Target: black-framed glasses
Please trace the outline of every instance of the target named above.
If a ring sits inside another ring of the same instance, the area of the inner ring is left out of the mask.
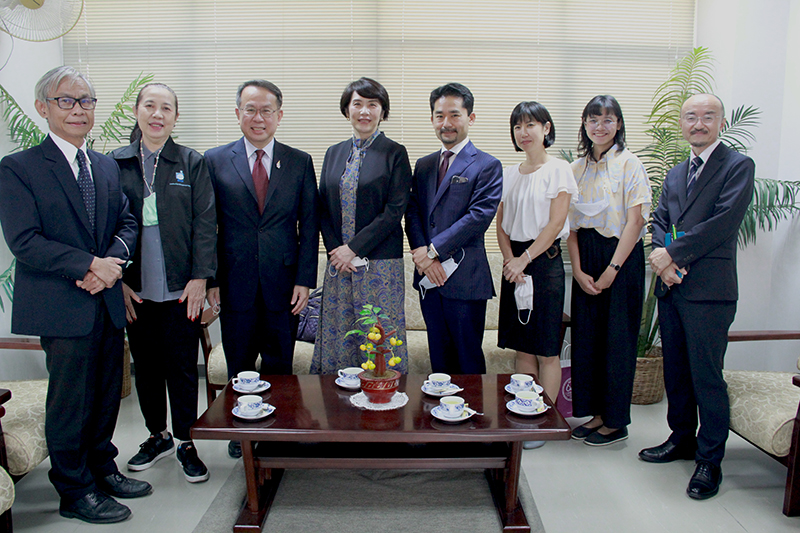
[[[80,107],[85,110],[91,110],[95,109],[97,100],[96,98],[84,98],[78,99],[70,97],[47,97],[46,101],[56,101],[58,106],[60,109],[69,110],[73,109],[76,103],[79,103]]]

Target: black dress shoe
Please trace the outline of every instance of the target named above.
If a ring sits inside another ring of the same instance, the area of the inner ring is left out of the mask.
[[[228,453],[231,458],[237,459],[242,457],[242,452],[241,445],[239,441],[229,441],[228,448]]]
[[[659,446],[644,449],[639,452],[639,459],[647,462],[656,463],[668,463],[677,460],[691,460],[695,458],[695,449],[684,447],[680,447],[668,440]]]
[[[697,500],[704,500],[712,497],[718,493],[722,478],[721,468],[718,466],[706,461],[699,461],[687,488],[687,493],[689,497]]]
[[[144,481],[128,478],[117,471],[117,473],[109,475],[97,481],[98,489],[108,495],[123,498],[136,498],[148,495],[153,492],[152,486],[148,483]]]
[[[59,509],[61,516],[68,518],[76,518],[85,522],[99,524],[114,523],[123,521],[131,516],[131,512],[129,508],[103,493],[98,491],[94,491],[87,494],[79,499],[67,504],[62,500]]]

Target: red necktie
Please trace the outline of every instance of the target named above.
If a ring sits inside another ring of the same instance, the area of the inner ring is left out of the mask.
[[[441,184],[447,172],[449,165],[449,158],[453,155],[452,151],[448,150],[442,153],[442,161],[441,161],[438,174],[437,189]]]
[[[254,184],[259,208],[259,213],[263,214],[269,181],[267,172],[265,167],[262,163],[262,158],[265,154],[264,150],[258,149],[256,153],[257,158],[254,164],[252,174]]]

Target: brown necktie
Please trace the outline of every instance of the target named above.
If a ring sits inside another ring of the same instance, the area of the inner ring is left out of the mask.
[[[259,208],[259,213],[263,214],[269,181],[267,172],[265,167],[262,163],[262,158],[265,154],[264,150],[258,149],[256,153],[257,158],[254,164],[252,174],[254,184]]]
[[[449,165],[449,158],[453,155],[452,151],[448,150],[442,153],[442,160],[440,164],[438,175],[437,188],[440,186],[447,172]]]

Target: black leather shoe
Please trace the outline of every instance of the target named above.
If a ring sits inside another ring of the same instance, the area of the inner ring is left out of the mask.
[[[231,458],[237,459],[242,457],[242,451],[240,442],[236,441],[230,441],[228,445],[228,453]]]
[[[691,460],[695,458],[695,449],[684,447],[680,447],[668,440],[659,446],[644,449],[639,452],[639,459],[647,462],[656,463],[668,463],[677,460]]]
[[[108,495],[121,498],[136,498],[148,495],[153,492],[152,486],[148,483],[144,481],[128,478],[118,472],[96,481],[98,489]]]
[[[114,523],[123,521],[131,516],[131,512],[129,508],[103,493],[98,491],[94,491],[87,494],[81,498],[68,504],[62,500],[59,509],[61,516],[68,518],[75,518],[90,523],[99,524]]]
[[[713,497],[718,493],[722,478],[721,468],[718,466],[706,461],[699,461],[687,488],[687,495],[691,498],[698,500],[704,500]]]

